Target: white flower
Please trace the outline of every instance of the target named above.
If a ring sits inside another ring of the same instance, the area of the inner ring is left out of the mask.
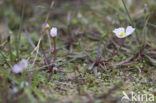
[[[23,66],[23,68],[29,67],[28,66],[28,61],[29,60],[23,59],[18,63]]]
[[[12,72],[15,73],[22,73],[24,69],[28,67],[28,61],[24,59],[22,59],[19,63],[14,65],[12,69]]]
[[[12,69],[12,72],[15,73],[21,73],[23,70],[24,69],[20,66],[21,65],[15,64]]]
[[[57,28],[56,27],[52,27],[52,30],[51,28],[50,33],[51,37],[56,37],[57,35]]]
[[[119,38],[124,38],[132,34],[135,30],[136,29],[131,26],[128,26],[126,29],[126,30],[122,27],[119,28],[112,31],[116,34],[116,36]]]

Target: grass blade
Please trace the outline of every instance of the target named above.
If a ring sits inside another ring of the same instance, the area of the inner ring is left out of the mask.
[[[20,49],[21,35],[22,30],[23,26],[23,21],[25,8],[25,2],[23,5],[22,12],[21,21],[18,32],[17,39],[16,51],[17,59],[19,59],[19,53]]]

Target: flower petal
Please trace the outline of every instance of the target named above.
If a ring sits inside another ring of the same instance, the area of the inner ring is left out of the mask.
[[[28,66],[28,60],[24,59],[22,59],[19,63],[23,68],[27,68]]]
[[[131,27],[133,26],[128,26],[126,29],[126,36],[127,36],[131,34],[135,31],[135,28]]]
[[[57,29],[58,28],[54,27],[50,30],[50,34],[52,37],[56,37],[57,35]]]
[[[118,35],[125,31],[126,30],[122,27],[121,27],[119,28],[118,28],[112,31],[114,32],[114,33]]]
[[[12,72],[15,73],[21,73],[23,71],[23,67],[19,66],[21,65],[15,64],[12,69]]]
[[[112,31],[116,34],[116,36],[119,38],[123,38],[124,34],[122,37],[120,34],[125,32],[125,29],[122,27],[119,28]]]
[[[28,60],[24,59],[22,59],[19,63],[14,65],[12,69],[12,72],[15,73],[22,73],[24,69],[28,67]]]

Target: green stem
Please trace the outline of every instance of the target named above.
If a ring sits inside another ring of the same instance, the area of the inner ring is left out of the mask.
[[[56,37],[53,37],[53,42],[54,52],[53,50],[54,57],[52,59],[54,62],[56,59]]]
[[[12,54],[11,41],[9,41],[9,50],[10,60],[11,64],[13,60],[12,56],[13,58]]]
[[[143,44],[144,46],[146,42],[146,38],[145,31],[147,27],[146,21],[147,22],[149,18],[149,15],[147,13],[144,18],[144,26],[142,31],[143,37]]]
[[[22,27],[23,23],[24,13],[25,6],[25,2],[23,5],[22,12],[21,21],[18,32],[17,39],[16,53],[18,60],[19,58],[19,54],[20,48],[21,34],[22,29],[23,25]]]
[[[124,1],[125,0],[122,0],[122,2],[126,11],[127,14],[130,22],[133,27],[136,28],[136,26],[134,22],[131,17],[129,12]],[[139,39],[137,35],[137,30],[135,30],[135,33],[136,43],[139,44]]]
[[[124,1],[125,0],[122,0],[122,2],[126,11],[127,14],[130,22],[133,27],[135,27],[134,23],[132,19],[128,10]]]

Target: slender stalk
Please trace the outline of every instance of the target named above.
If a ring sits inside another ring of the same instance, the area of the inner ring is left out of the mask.
[[[134,23],[132,19],[128,10],[124,1],[125,0],[122,0],[122,2],[126,11],[127,14],[130,22],[133,27],[135,27]]]
[[[9,51],[10,61],[12,64],[13,59],[12,56],[13,58],[12,54],[12,50],[11,45],[10,37],[9,35],[8,40],[9,44],[8,42],[9,46]]]
[[[41,41],[42,38],[40,38],[36,48],[36,53],[35,58],[33,62],[32,67],[33,67],[37,59],[39,52],[40,45]]]
[[[54,56],[56,60],[56,38],[57,37],[53,38],[54,44]]]
[[[136,26],[134,22],[131,17],[129,12],[124,1],[125,0],[122,0],[122,2],[126,11],[127,14],[130,22],[133,27],[136,28]],[[137,45],[139,41],[138,35],[137,37],[137,30],[135,30],[135,34],[136,32],[135,36]]]
[[[144,18],[144,26],[142,31],[143,35],[143,45],[147,44],[146,43],[146,35],[145,35],[148,22],[148,21],[150,17],[150,16],[146,14]]]
[[[46,31],[46,33],[47,35],[50,48],[51,51],[52,49],[51,41],[50,38],[49,31]]]
[[[53,63],[56,59],[56,37],[53,37],[53,44],[54,52],[53,50],[54,58],[53,56],[52,61]]]
[[[19,60],[19,54],[20,48],[21,34],[22,29],[23,25],[23,21],[25,8],[25,4],[24,2],[22,12],[21,21],[18,32],[17,39],[16,52],[17,57]]]
[[[121,41],[119,45],[118,52],[122,51],[121,50],[121,46],[122,47],[125,41],[125,39],[121,39]]]

